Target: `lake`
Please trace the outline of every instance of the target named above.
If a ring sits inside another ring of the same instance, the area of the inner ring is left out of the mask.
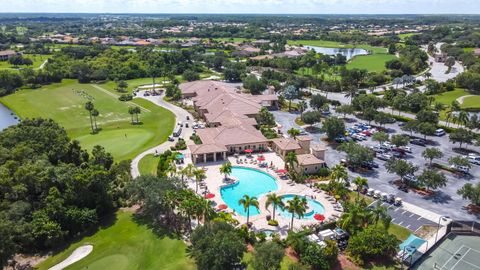
[[[2,104],[0,102],[0,130],[4,130],[6,128],[10,126],[15,125],[19,123],[19,119],[18,118],[12,111]]]
[[[304,47],[309,49],[309,50],[313,49],[314,50],[318,53],[329,55],[334,55],[341,54],[345,56],[347,60],[347,61],[354,57],[358,55],[367,55],[369,54],[367,50],[359,48],[332,48],[313,46],[304,46]]]

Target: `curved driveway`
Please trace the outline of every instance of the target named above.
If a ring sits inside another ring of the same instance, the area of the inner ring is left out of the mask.
[[[192,127],[193,117],[188,111],[163,100],[163,95],[157,96],[144,96],[145,91],[139,91],[136,98],[142,98],[147,100],[174,113],[176,119],[176,123],[181,122],[185,123],[188,122],[190,127],[187,128],[183,127],[181,137],[188,142],[189,138],[193,133]],[[147,150],[138,155],[132,160],[131,167],[131,174],[133,178],[140,176],[139,167],[139,163],[142,158],[149,154],[161,153],[166,150],[170,149],[170,147],[175,145],[176,142],[165,141],[165,142],[157,146]],[[185,120],[188,115],[190,119],[189,121]]]

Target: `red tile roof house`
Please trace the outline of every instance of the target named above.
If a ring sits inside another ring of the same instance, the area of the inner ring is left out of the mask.
[[[189,146],[194,164],[212,161],[225,160],[228,154],[241,153],[247,149],[251,149],[255,151],[267,150],[270,142],[260,131],[255,128],[257,124],[255,118],[259,113],[263,106],[276,106],[278,99],[273,95],[254,95],[242,93],[236,88],[225,83],[214,81],[196,81],[179,85],[184,97],[191,97],[194,104],[195,109],[207,124],[208,128],[204,129],[200,129],[196,131],[203,144]]]
[[[4,51],[0,51],[0,61],[5,61],[12,57],[16,55],[20,55],[22,53],[18,53],[12,50],[2,50]]]

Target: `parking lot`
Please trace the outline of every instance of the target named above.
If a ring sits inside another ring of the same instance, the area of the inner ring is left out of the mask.
[[[411,192],[405,192],[398,189],[392,182],[400,178],[394,174],[388,173],[384,165],[385,161],[375,158],[374,160],[380,167],[366,172],[360,173],[349,171],[351,177],[361,176],[368,179],[370,187],[396,196],[401,198],[405,201],[424,208],[439,214],[449,216],[454,219],[461,220],[478,220],[479,218],[468,213],[464,208],[469,202],[463,199],[457,194],[457,190],[461,188],[465,183],[470,183],[475,184],[479,182],[478,177],[480,174],[480,166],[472,164],[470,175],[460,176],[445,172],[448,182],[446,187],[440,188],[433,196],[424,196]],[[438,137],[431,137],[434,145],[428,145],[427,147],[436,147],[442,151],[444,157],[434,161],[443,164],[447,164],[450,157],[459,155],[452,150],[453,147],[459,147],[449,142],[448,135]],[[422,146],[410,144],[411,152],[406,154],[405,159],[420,168],[415,175],[421,174],[427,162],[422,156],[422,153],[426,147]],[[291,127],[301,128],[293,122],[299,115],[286,112],[277,111],[273,113],[277,122],[282,126],[282,130],[285,134]],[[326,160],[329,167],[339,163],[341,159],[345,159],[345,153],[335,150],[333,145],[327,145]],[[384,125],[390,136],[396,134],[406,134],[397,123]],[[308,134],[312,137],[314,142],[325,144],[321,139],[325,134],[317,132]],[[374,146],[379,144],[369,137],[367,140],[357,142],[365,146]],[[355,123],[364,122],[353,117],[351,122],[346,124],[347,127],[352,127]],[[480,147],[469,146],[467,147],[480,153]],[[413,135],[422,136],[417,134]]]
[[[390,204],[386,203],[382,203],[381,205],[387,207],[388,212],[392,219],[391,222],[398,225],[402,226],[415,232],[423,225],[436,225],[435,223],[418,215],[407,210],[400,206],[401,207],[394,206]]]

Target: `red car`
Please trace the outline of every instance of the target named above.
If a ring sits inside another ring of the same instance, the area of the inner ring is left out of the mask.
[[[371,136],[372,134],[369,130],[365,130],[361,132],[362,134],[367,136]]]

